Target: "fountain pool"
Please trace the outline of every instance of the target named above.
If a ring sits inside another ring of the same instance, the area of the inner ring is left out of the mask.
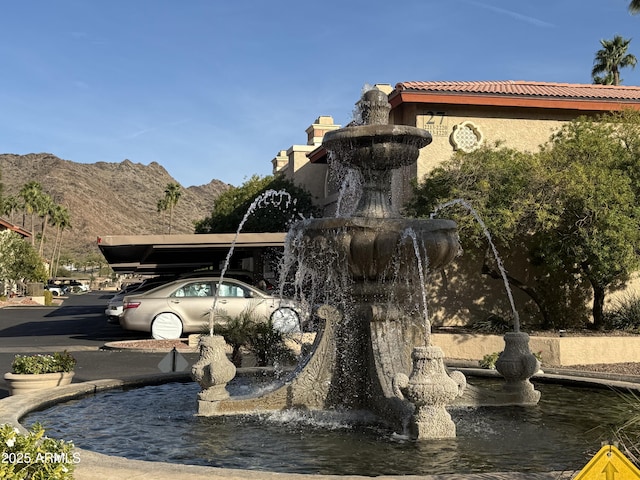
[[[609,440],[610,426],[620,425],[628,414],[628,404],[623,395],[607,389],[579,388],[548,384],[535,384],[543,393],[538,406],[451,408],[450,412],[457,425],[457,437],[426,442],[416,442],[361,417],[356,413],[283,411],[257,415],[214,417],[195,416],[197,384],[189,382],[168,384],[104,392],[60,404],[39,412],[34,412],[22,419],[23,426],[41,421],[50,436],[73,440],[77,447],[101,453],[135,459],[278,472],[336,475],[417,475],[506,471],[533,472],[579,470],[599,448],[601,440]],[[245,393],[241,376],[228,385],[233,394]],[[486,388],[500,388],[494,379],[478,379]],[[122,412],[127,412],[127,421],[113,421]],[[585,415],[586,405],[592,414]]]

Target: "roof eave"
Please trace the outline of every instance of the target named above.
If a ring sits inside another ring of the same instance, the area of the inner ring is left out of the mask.
[[[502,107],[535,108],[592,111],[604,111],[621,110],[628,108],[639,110],[640,104],[636,101],[611,100],[540,97],[517,96],[511,95],[466,94],[434,92],[401,91],[395,90],[390,97],[389,101],[394,109],[402,103],[415,103],[461,105],[468,105]]]

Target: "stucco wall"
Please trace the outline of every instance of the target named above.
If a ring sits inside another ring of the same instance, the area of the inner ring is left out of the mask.
[[[477,108],[473,109],[448,106],[441,106],[428,111],[418,111],[415,118],[415,126],[431,131],[433,139],[432,144],[422,149],[418,162],[417,171],[418,178],[422,177],[436,165],[449,158],[455,152],[451,137],[455,127],[466,122],[470,122],[477,127],[482,136],[481,144],[491,145],[498,141],[504,142],[504,146],[523,151],[535,151],[565,122],[572,119],[574,115],[549,115],[546,111],[544,117],[540,111],[513,109],[489,110],[485,108]]]
[[[559,367],[566,366],[611,363],[640,362],[640,337],[632,336],[620,336],[610,337],[598,336],[576,337],[544,337],[530,336],[530,348],[532,352],[540,353],[543,365]],[[436,334],[432,334],[432,343],[440,347],[443,351],[446,358],[479,361],[486,355],[502,351],[504,347],[504,341],[502,336],[494,335],[450,334]]]

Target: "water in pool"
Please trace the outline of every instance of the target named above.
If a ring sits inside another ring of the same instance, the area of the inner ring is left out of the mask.
[[[457,426],[457,438],[434,441],[410,441],[401,434],[354,418],[353,413],[325,412],[280,412],[255,416],[195,417],[198,385],[194,383],[171,383],[128,390],[108,391],[61,404],[27,416],[22,424],[42,423],[51,437],[73,440],[79,448],[134,459],[295,473],[382,475],[465,473],[500,471],[556,471],[581,469],[600,447],[602,441],[611,440],[612,427],[621,425],[630,415],[630,406],[620,393],[605,389],[571,388],[559,385],[535,384],[542,393],[541,403],[533,407],[494,407],[451,409],[451,414]],[[234,387],[237,394],[247,387],[240,384]]]

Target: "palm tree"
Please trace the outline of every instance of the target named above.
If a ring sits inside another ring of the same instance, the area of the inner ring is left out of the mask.
[[[57,272],[60,259],[61,246],[62,240],[62,234],[65,228],[71,228],[69,212],[67,208],[57,203],[52,210],[51,219],[51,223],[56,229],[56,238],[54,242],[54,249],[52,255],[52,275],[53,277],[57,276]]]
[[[640,0],[631,0],[631,1],[628,8],[630,13],[633,14],[635,14],[640,13]]]
[[[41,197],[43,193],[41,184],[35,181],[31,181],[24,185],[19,192],[19,196],[23,199],[23,209],[26,214],[31,216],[31,232],[32,234],[31,239],[32,245],[35,245],[34,225],[35,221],[35,217]],[[25,226],[23,221],[23,227]]]
[[[166,215],[166,211],[168,207],[166,198],[162,198],[157,201],[157,212],[162,214],[161,215],[161,224],[162,226],[159,233],[163,233],[164,229],[163,227],[165,220]]]
[[[49,222],[50,216],[55,206],[51,196],[43,192],[38,203],[38,207],[37,214],[42,218],[42,222],[40,243],[38,251],[39,254],[42,258],[44,251],[44,247],[46,227]]]
[[[600,40],[602,48],[596,52],[592,73],[594,83],[616,85],[620,85],[622,81],[620,77],[620,69],[627,67],[636,67],[637,59],[633,54],[626,53],[631,39],[625,39],[618,35],[611,40]],[[599,75],[604,73],[604,77]]]
[[[158,201],[158,211],[163,210],[169,210],[169,224],[168,233],[171,234],[173,215],[173,211],[176,204],[177,204],[182,192],[179,184],[175,183],[168,183],[164,191],[165,195],[164,198]]]
[[[8,216],[10,222],[14,224],[14,212],[18,211],[19,205],[18,199],[14,196],[11,195],[3,198],[2,210],[2,214]]]

